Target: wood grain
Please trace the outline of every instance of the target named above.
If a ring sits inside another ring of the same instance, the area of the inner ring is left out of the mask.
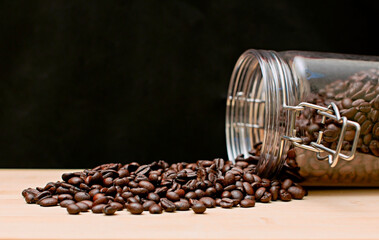
[[[299,201],[294,200],[288,203],[278,201],[267,204],[257,203],[256,207],[248,209],[236,208],[231,210],[218,208],[214,209],[208,209],[204,215],[196,215],[191,211],[153,215],[146,213],[139,216],[130,215],[127,211],[118,212],[115,216],[96,215],[91,213],[83,213],[77,216],[68,215],[64,208],[58,207],[45,208],[35,205],[27,205],[21,195],[21,191],[28,187],[44,186],[47,182],[59,180],[62,173],[69,170],[0,170],[0,239],[379,239],[379,189],[355,189],[311,190],[305,200]]]

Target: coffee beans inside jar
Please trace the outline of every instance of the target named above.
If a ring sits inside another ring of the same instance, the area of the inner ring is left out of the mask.
[[[61,181],[47,183],[44,187],[31,188],[25,189],[22,193],[27,203],[35,203],[45,207],[59,206],[66,208],[69,214],[77,214],[91,210],[94,213],[102,213],[106,215],[112,215],[126,208],[131,214],[140,214],[144,211],[159,215],[162,211],[171,212],[192,210],[197,214],[204,213],[207,208],[213,208],[217,206],[223,208],[231,208],[239,206],[245,208],[254,207],[256,202],[265,203],[278,200],[287,201],[294,199],[302,199],[307,193],[305,189],[291,180],[286,180],[287,173],[283,171],[282,181],[278,180],[261,178],[256,175],[256,165],[259,161],[251,156],[244,158],[240,155],[234,164],[230,161],[225,161],[220,158],[212,160],[200,160],[195,163],[187,163],[183,162],[170,164],[162,160],[143,165],[136,162],[126,164],[116,163],[103,164],[92,169],[79,172],[64,173]]]

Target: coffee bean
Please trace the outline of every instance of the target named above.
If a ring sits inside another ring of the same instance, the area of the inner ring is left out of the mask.
[[[139,187],[146,189],[150,192],[154,191],[155,189],[154,185],[148,181],[141,181],[138,183]]]
[[[379,122],[377,122],[374,126],[372,132],[374,136],[374,137],[379,138]]]
[[[166,198],[161,198],[160,201],[162,208],[167,212],[174,212],[176,209],[175,204],[171,201]]]
[[[160,198],[158,194],[154,193],[152,193],[152,192],[148,194],[147,199],[157,202],[159,202]]]
[[[365,135],[371,132],[371,131],[373,127],[373,125],[371,121],[369,120],[367,120],[363,122],[361,126],[361,135]]]
[[[291,194],[285,190],[283,189],[281,189],[279,194],[280,200],[285,201],[290,201],[292,198]]]
[[[260,187],[260,188],[256,190],[255,194],[255,198],[256,200],[260,200],[264,194],[266,190],[266,188],[262,187]]]
[[[117,210],[118,209],[111,205],[106,205],[103,209],[103,213],[106,215],[114,215]]]
[[[374,155],[378,157],[379,157],[379,141],[377,140],[372,140],[370,143],[369,148]]]
[[[135,195],[145,195],[149,192],[146,188],[138,187],[136,188],[134,188],[130,189],[130,192]]]
[[[249,182],[243,182],[243,188],[246,193],[246,194],[251,195],[255,194],[254,193],[254,190]]]
[[[226,173],[224,178],[225,184],[225,186],[231,185],[235,183],[236,179],[235,181],[235,175],[232,173],[228,173],[230,172]]]
[[[91,198],[89,194],[85,192],[80,192],[76,193],[74,197],[77,202],[79,202],[85,200],[90,200]]]
[[[112,202],[108,204],[110,206],[116,209],[116,211],[120,211],[123,210],[124,206],[124,205],[118,202]]]
[[[212,208],[216,207],[216,202],[213,198],[209,197],[204,197],[199,200],[199,201],[204,204],[207,208]]]
[[[105,204],[99,204],[97,205],[93,205],[92,209],[91,209],[93,213],[103,213],[103,208],[107,205]]]
[[[75,204],[80,208],[81,213],[82,212],[87,212],[89,208],[90,207],[86,204],[82,202],[79,202]]]
[[[349,98],[345,98],[341,101],[343,108],[348,109],[352,107],[352,100]]]
[[[150,207],[151,206],[157,203],[151,200],[147,200],[149,201],[145,201],[142,206],[143,206],[144,211],[148,211]]]
[[[195,193],[197,197],[197,198],[201,198],[205,196],[205,192],[204,191],[200,189],[196,189],[195,192]]]
[[[232,208],[234,206],[234,202],[232,201],[226,201],[223,199],[221,199],[220,203],[220,207],[225,208]]]
[[[191,206],[191,207],[194,212],[194,213],[199,214],[201,214],[205,212],[206,210],[206,208],[204,204],[199,202],[195,204]]]
[[[46,197],[48,198],[45,198],[39,201],[39,205],[43,207],[47,207],[56,206],[58,205],[58,200],[54,198],[50,197]]]
[[[80,202],[86,204],[89,208],[90,210],[92,208],[93,204],[93,202],[89,200],[84,200]]]
[[[254,182],[254,178],[253,175],[249,173],[245,173],[243,176],[244,181],[245,181],[249,183],[253,183]]]
[[[278,186],[272,186],[269,191],[270,191],[272,198],[271,200],[276,201],[278,199],[280,187]]]
[[[132,214],[133,214],[137,215],[142,213],[144,209],[142,205],[139,203],[130,203],[128,206],[128,211]]]
[[[230,192],[231,194],[231,198],[234,199],[238,199],[239,201],[243,199],[244,196],[243,195],[241,191],[237,190],[234,190]]]
[[[231,198],[232,196],[230,192],[228,191],[224,191],[223,193],[222,191],[221,198]]]
[[[66,208],[68,213],[73,215],[78,214],[79,214],[81,210],[80,211],[80,207],[79,207],[75,204],[71,204],[66,207],[68,208]]]
[[[166,195],[167,199],[171,200],[172,201],[178,201],[180,200],[180,196],[175,192],[167,192]]]
[[[176,210],[181,211],[185,211],[189,210],[190,206],[189,202],[187,201],[177,201],[173,204],[175,204]]]
[[[209,197],[212,197],[216,195],[217,193],[217,191],[215,187],[208,187],[205,192],[205,195]]]
[[[241,207],[246,208],[254,207],[255,205],[255,201],[253,200],[247,199],[245,199],[241,201],[240,204]]]
[[[59,195],[58,196],[58,201],[60,202],[66,200],[72,200],[73,198],[73,196],[69,194],[61,194]]]
[[[185,198],[190,199],[196,199],[197,197],[196,193],[194,192],[188,192],[185,196]]]
[[[110,201],[109,200],[106,196],[101,196],[97,198],[95,199],[97,200],[93,201],[93,206],[95,206],[101,204],[106,204]]]
[[[282,183],[282,189],[286,189],[285,190],[289,188],[291,185],[292,187],[293,181],[290,179],[285,179]]]
[[[297,199],[302,199],[304,197],[305,193],[305,191],[301,188],[296,186],[292,186],[288,188],[288,192],[291,194],[292,198]]]
[[[75,201],[73,200],[62,200],[64,201],[60,202],[60,206],[65,208],[69,205],[71,204],[75,204]]]
[[[149,212],[152,214],[160,214],[162,213],[162,209],[161,206],[157,205],[159,204],[155,204],[151,206],[150,205]]]
[[[264,192],[263,196],[258,200],[263,203],[267,203],[271,201],[271,197],[272,199],[271,193],[267,192]]]
[[[79,184],[84,182],[83,179],[82,179],[79,177],[71,177],[68,181],[69,184],[75,185],[79,185]]]

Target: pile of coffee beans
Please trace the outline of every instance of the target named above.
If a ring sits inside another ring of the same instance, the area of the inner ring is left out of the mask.
[[[69,214],[77,214],[91,210],[94,213],[102,213],[106,215],[112,215],[126,208],[132,214],[140,214],[147,211],[153,214],[160,214],[164,211],[167,212],[184,211],[192,209],[195,214],[205,213],[206,209],[218,206],[222,208],[231,208],[239,206],[245,208],[254,207],[256,202],[266,203],[277,200],[286,201],[293,199],[302,199],[307,193],[305,189],[290,179],[274,180],[261,178],[256,174],[257,154],[244,159],[242,155],[237,158],[235,163],[218,158],[213,160],[200,160],[195,163],[175,163],[170,165],[162,160],[144,165],[134,162],[126,164],[116,163],[103,164],[92,169],[79,172],[64,173],[61,181],[47,183],[45,187],[29,188],[24,190],[22,194],[27,203],[36,203],[43,207],[58,206],[65,208]]]
[[[287,173],[295,173],[291,175],[301,181],[305,179],[308,185],[376,186],[379,182],[379,161],[377,157],[379,156],[379,69],[371,69],[364,71],[358,72],[344,79],[340,79],[332,82],[316,92],[309,94],[306,101],[320,106],[328,107],[333,102],[336,104],[342,116],[345,116],[349,120],[354,121],[360,124],[361,130],[358,142],[356,158],[352,161],[339,161],[335,168],[330,168],[329,164],[325,161],[318,161],[313,152],[297,148],[297,155],[287,156],[286,165]],[[318,114],[316,109],[306,108],[300,114],[296,121],[297,136],[303,139],[303,143],[309,145],[310,142],[316,141],[320,130],[325,131],[321,144],[335,150],[338,143],[342,125],[336,121],[327,118],[325,124],[321,124],[322,116]],[[342,151],[346,153],[350,151],[355,137],[355,128],[348,125],[342,146]]]
[[[347,117],[348,120],[354,121],[360,124],[361,130],[357,150],[363,153],[368,153],[379,157],[379,70],[375,69],[359,72],[344,80],[337,80],[325,86],[325,88],[319,90],[317,94],[311,94],[307,101],[317,105],[326,107],[332,102],[336,103],[340,111],[341,115]],[[322,116],[318,114],[316,109],[306,108],[299,117],[296,123],[297,132],[299,137],[302,137],[305,144],[316,140],[320,129],[324,129],[324,134],[322,144],[330,148],[335,149],[337,145],[341,131],[341,124],[331,119],[327,119],[325,125],[321,124]],[[343,150],[350,151],[355,135],[355,128],[352,126],[348,126],[343,143]]]

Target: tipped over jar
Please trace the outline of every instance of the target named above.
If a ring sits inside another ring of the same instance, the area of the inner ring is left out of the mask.
[[[226,114],[226,134],[228,154],[230,161],[241,157],[255,159],[258,163],[256,171],[262,177],[274,177],[284,172],[295,180],[309,186],[379,186],[379,57],[326,53],[291,51],[280,52],[251,49],[242,54],[236,64],[232,74],[229,87]]]

